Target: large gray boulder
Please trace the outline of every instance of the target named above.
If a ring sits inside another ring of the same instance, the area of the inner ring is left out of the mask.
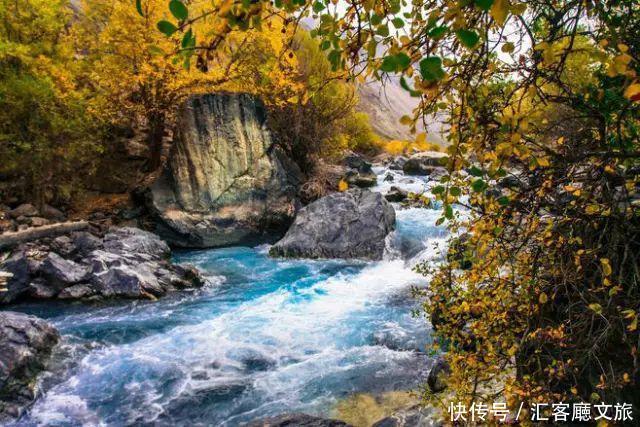
[[[19,416],[24,408],[34,399],[34,380],[38,373],[43,370],[53,348],[59,340],[59,335],[56,329],[45,321],[36,317],[16,312],[2,311],[0,315],[0,422]]]
[[[393,208],[381,194],[361,189],[353,189],[345,192],[331,194],[320,199],[300,210],[293,224],[284,237],[271,248],[271,254],[275,256],[315,258],[353,258],[379,260],[383,256],[386,236],[395,229],[395,212]]]
[[[238,244],[258,240],[274,231],[284,231],[293,219],[296,209],[295,196],[302,177],[300,170],[273,141],[266,124],[266,110],[261,101],[249,94],[209,94],[190,98],[183,107],[179,116],[175,139],[165,170],[148,192],[148,205],[156,220],[156,232],[173,245],[183,247],[212,247]]]
[[[246,427],[350,427],[345,422],[333,419],[328,419],[316,417],[301,413],[293,413],[291,414],[286,414],[254,421],[246,425]]]

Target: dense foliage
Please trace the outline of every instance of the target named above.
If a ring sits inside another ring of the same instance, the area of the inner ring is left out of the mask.
[[[89,176],[118,168],[136,167],[111,158],[124,139],[146,146],[147,159],[143,172],[152,172],[161,166],[165,147],[170,141],[177,109],[188,96],[217,91],[254,93],[264,99],[273,113],[274,128],[283,123],[280,141],[295,151],[326,156],[336,150],[372,144],[375,137],[370,130],[367,117],[358,116],[355,110],[356,98],[353,87],[337,80],[316,43],[310,43],[303,29],[286,25],[279,17],[265,17],[259,27],[227,32],[217,45],[191,64],[194,52],[199,50],[194,37],[174,42],[157,30],[155,23],[167,15],[167,1],[147,0],[136,6],[129,0],[87,0],[83,1],[1,0],[0,6],[0,114],[0,203],[13,198],[21,201],[62,203],[68,201],[81,191]],[[191,31],[206,37],[218,31],[219,20],[212,16],[192,22]],[[302,111],[297,130],[290,127],[291,111]],[[184,52],[174,58],[177,46]]]
[[[640,4],[635,1],[550,0],[546,1],[488,0],[348,0],[344,2],[289,0],[242,2],[225,0],[205,9],[204,15],[215,16],[224,31],[259,26],[264,16],[279,15],[295,26],[305,16],[313,15],[319,24],[313,33],[335,69],[349,68],[356,79],[383,78],[387,72],[401,74],[401,85],[421,102],[407,122],[411,124],[438,114],[447,118],[451,172],[433,192],[444,203],[441,221],[466,234],[454,246],[447,263],[436,268],[421,266],[431,279],[424,304],[451,365],[454,401],[493,400],[505,395],[511,401],[625,401],[639,405],[640,368],[638,364],[639,251],[638,202],[640,83]],[[158,26],[169,38],[190,37],[191,26],[202,16],[177,0],[172,0],[172,16]],[[215,50],[221,35],[202,38],[203,52]],[[457,204],[467,205],[469,214],[459,218],[452,207]],[[193,53],[201,60],[206,53]]]

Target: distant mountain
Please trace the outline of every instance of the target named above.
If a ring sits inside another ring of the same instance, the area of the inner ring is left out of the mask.
[[[416,137],[409,132],[409,127],[400,123],[400,118],[404,115],[410,115],[419,102],[418,98],[413,98],[401,87],[397,78],[389,78],[383,83],[379,81],[371,81],[358,86],[358,92],[360,99],[358,109],[368,114],[374,131],[382,138],[390,140],[412,140]],[[427,140],[442,146],[446,145],[440,133],[443,124],[434,119],[433,123],[427,124]],[[424,128],[420,125],[418,129],[423,132]]]

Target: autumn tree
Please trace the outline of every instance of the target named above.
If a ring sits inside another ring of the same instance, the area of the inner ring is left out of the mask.
[[[99,125],[87,96],[86,87],[77,79],[78,65],[69,42],[68,24],[72,15],[65,1],[27,0],[19,2],[4,0],[0,2],[0,99],[0,177],[9,182],[0,193],[0,198],[11,196],[31,200],[39,204],[46,202],[68,200],[72,193],[73,181],[79,177],[77,172],[91,170],[92,160],[98,153]]]
[[[383,79],[388,73],[399,74],[402,87],[420,102],[408,121],[415,123],[438,114],[447,118],[449,173],[433,191],[444,207],[442,219],[455,231],[466,232],[442,266],[420,266],[431,279],[423,304],[452,368],[451,387],[457,401],[490,400],[506,396],[511,404],[520,401],[626,401],[638,405],[640,370],[638,363],[639,251],[638,199],[640,84],[638,80],[640,45],[640,3],[630,0],[595,1],[587,0],[539,1],[496,0],[348,0],[343,2],[292,0],[241,2],[225,1],[201,12],[226,23],[225,30],[252,28],[256,16],[266,13],[281,15],[293,26],[309,15],[318,22],[313,34],[335,70],[349,69],[355,78]],[[225,32],[200,39],[202,61],[219,44]],[[192,20],[175,18],[170,37],[192,32]],[[458,217],[453,206],[467,207],[467,215]]]

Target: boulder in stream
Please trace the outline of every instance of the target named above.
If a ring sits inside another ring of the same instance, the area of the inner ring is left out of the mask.
[[[423,176],[436,174],[440,174],[444,172],[443,164],[448,160],[448,156],[444,153],[433,151],[423,151],[413,155],[403,164],[402,169],[406,175],[419,175]]]
[[[53,348],[59,340],[59,334],[55,328],[47,322],[39,318],[21,313],[6,311],[1,311],[0,316],[0,422],[19,417],[24,408],[32,402],[35,397],[35,378],[44,368]]]
[[[300,210],[293,224],[284,237],[271,248],[270,254],[274,256],[312,258],[353,258],[377,260],[381,259],[384,253],[386,236],[395,229],[395,212],[393,208],[381,194],[361,189],[352,189],[345,192],[333,193],[314,202]]]

